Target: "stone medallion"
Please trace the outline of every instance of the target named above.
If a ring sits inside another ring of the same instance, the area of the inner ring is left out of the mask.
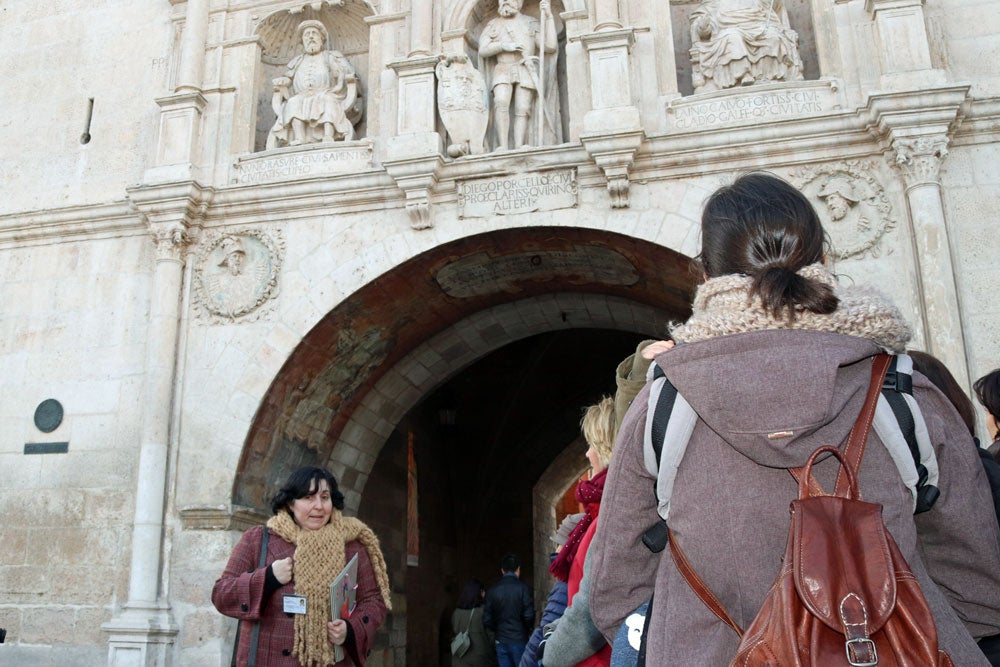
[[[814,204],[825,229],[831,240],[830,256],[834,259],[860,258],[865,256],[878,257],[884,252],[891,253],[891,249],[885,250],[882,246],[882,239],[896,224],[891,205],[883,189],[875,177],[869,164],[859,161],[849,161],[831,164],[806,166],[792,173],[792,182],[803,191]]]
[[[277,282],[281,263],[282,245],[280,236],[276,242],[272,236],[256,229],[212,233],[206,237],[196,265],[195,289],[198,300],[210,319],[216,322],[228,322],[243,319],[256,320],[261,314],[261,307],[278,293]]]

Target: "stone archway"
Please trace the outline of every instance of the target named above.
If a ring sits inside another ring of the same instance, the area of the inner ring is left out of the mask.
[[[665,336],[667,322],[685,318],[694,284],[689,257],[653,243],[601,230],[574,228],[519,228],[463,238],[432,249],[404,263],[358,290],[320,320],[289,356],[261,403],[246,441],[235,477],[233,505],[259,510],[266,506],[265,493],[301,464],[327,465],[339,480],[349,512],[369,521],[382,535],[399,609],[393,613],[386,654],[403,652],[423,665],[434,653],[444,606],[454,603],[453,579],[474,574],[460,566],[462,548],[444,543],[415,582],[408,582],[405,514],[405,461],[399,458],[415,431],[419,442],[433,441],[419,404],[468,369],[500,351],[543,336],[618,336],[616,345],[588,365],[589,385],[602,384],[601,392],[613,391],[613,366],[638,338]],[[554,406],[553,429],[536,424],[531,439],[511,430],[521,449],[512,460],[497,454],[496,443],[483,449],[480,478],[484,494],[520,508],[497,516],[521,526],[510,539],[525,556],[531,553],[532,491],[539,478],[554,479],[563,473],[543,474],[578,435],[579,408],[595,398],[591,390],[576,393]],[[479,542],[493,518],[481,498],[464,517]],[[448,481],[435,457],[442,448],[424,450],[423,478]],[[442,484],[434,483],[421,499],[441,509]],[[544,588],[544,571],[532,557],[524,561],[526,578],[535,571]],[[580,452],[565,454],[570,476],[579,474]],[[372,502],[364,503],[374,470],[379,473]],[[411,597],[422,612],[414,617],[405,612]],[[476,563],[493,562],[493,555],[480,553],[473,558]],[[547,486],[564,490],[572,478]],[[502,548],[495,538],[485,538],[492,550]],[[485,580],[496,576],[491,566],[480,575]],[[531,383],[539,379],[527,372],[519,381]],[[516,478],[515,494],[504,480]],[[421,514],[420,522],[441,520]],[[389,442],[391,459],[383,457]]]

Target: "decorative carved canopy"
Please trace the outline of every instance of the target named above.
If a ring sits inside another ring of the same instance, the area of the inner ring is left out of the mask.
[[[300,53],[302,49],[296,29],[301,22],[307,20],[319,20],[324,24],[329,35],[327,48],[339,51],[347,56],[368,52],[368,26],[363,19],[376,14],[374,3],[361,0],[328,0],[324,2],[297,3],[291,8],[274,12],[261,19],[255,31],[260,36],[263,62],[272,65],[283,65]]]

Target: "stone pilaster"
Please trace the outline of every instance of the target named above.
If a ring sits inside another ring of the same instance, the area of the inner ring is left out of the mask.
[[[175,375],[178,357],[177,347],[184,268],[189,245],[210,202],[212,191],[189,182],[154,188],[140,187],[128,191],[131,201],[146,222],[155,247],[155,263],[151,288],[150,313],[143,383],[143,398],[129,580],[129,599],[111,621],[102,626],[109,636],[108,667],[165,667],[170,664],[171,648],[178,631],[160,585],[165,565],[163,561],[163,533],[168,475],[168,454],[172,427],[171,410],[175,395]]]
[[[945,363],[962,386],[968,387],[970,374],[967,361],[959,296],[955,280],[952,251],[939,176],[961,105],[969,91],[967,87],[937,90],[934,94],[873,96],[868,106],[878,114],[877,122],[883,137],[887,140],[890,155],[900,170],[904,181],[921,305],[923,332],[927,350]]]
[[[178,74],[173,94],[157,98],[156,102],[160,107],[160,114],[155,162],[154,166],[146,171],[143,179],[144,183],[158,183],[191,179],[195,177],[195,164],[198,159],[202,117],[207,102],[201,92],[209,20],[210,0],[188,0],[183,31],[181,37]]]
[[[584,132],[580,138],[587,152],[605,174],[612,208],[624,208],[629,206],[629,170],[643,138],[639,109],[632,103],[630,51],[635,42],[634,30],[630,29],[606,29],[581,36],[581,41],[588,52],[590,69],[591,109],[584,118]]]
[[[945,72],[932,68],[930,50],[923,9],[925,0],[866,0],[865,9],[873,16],[879,57],[882,67],[881,86],[888,90],[901,90],[942,84],[945,80]]]
[[[406,209],[410,215],[413,229],[431,228],[430,194],[437,181],[437,172],[443,164],[441,138],[436,130],[435,87],[434,69],[440,58],[435,56],[413,58],[388,64],[398,76],[397,134],[387,140],[383,164],[387,171],[406,196]]]

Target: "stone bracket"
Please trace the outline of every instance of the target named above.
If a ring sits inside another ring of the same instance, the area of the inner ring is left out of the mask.
[[[635,156],[644,138],[644,133],[640,130],[601,135],[581,135],[581,142],[595,164],[603,170],[607,180],[607,186],[611,199],[612,208],[627,208],[629,204],[629,190],[630,186],[629,171],[634,161]]]
[[[444,158],[438,154],[383,160],[383,165],[389,175],[406,196],[406,210],[410,217],[411,227],[416,230],[428,229],[433,226],[430,202],[431,195],[438,182],[438,176],[444,164]]]

